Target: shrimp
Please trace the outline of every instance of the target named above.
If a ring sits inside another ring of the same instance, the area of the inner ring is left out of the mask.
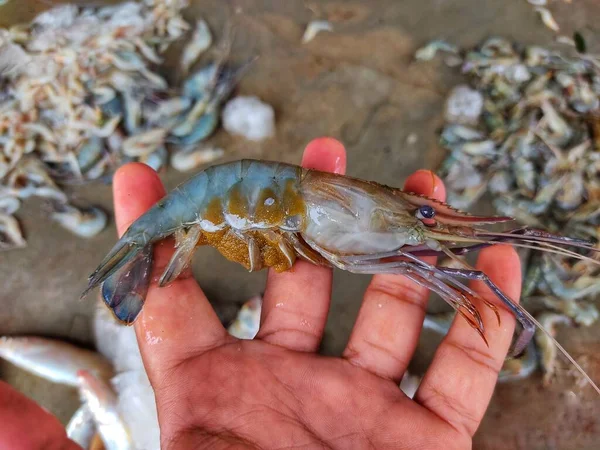
[[[487,231],[483,226],[510,221],[511,217],[473,216],[431,198],[373,182],[304,168],[290,164],[256,160],[238,160],[208,167],[177,187],[132,224],[88,279],[88,286],[82,296],[101,284],[103,301],[120,321],[131,325],[141,312],[151,279],[154,244],[173,235],[176,250],[158,282],[159,287],[168,286],[187,268],[197,247],[203,245],[213,246],[226,258],[254,272],[270,266],[277,272],[290,271],[297,257],[319,265],[367,275],[382,274],[400,274],[436,293],[462,316],[487,344],[483,320],[473,301],[477,300],[493,310],[500,324],[497,306],[466,286],[461,280],[480,280],[488,286],[502,304],[515,316],[521,327],[513,343],[510,355],[519,355],[531,341],[536,327],[542,328],[532,315],[502,292],[486,274],[473,268],[457,257],[489,246],[507,242],[517,246],[586,260],[598,264],[597,260],[563,247],[571,246],[581,251],[594,251],[592,244],[582,240],[554,235],[537,229],[519,228],[504,232]],[[460,268],[435,266],[418,258],[431,255],[445,255],[458,261]],[[582,372],[600,394],[599,389],[560,345],[555,343],[561,351]]]

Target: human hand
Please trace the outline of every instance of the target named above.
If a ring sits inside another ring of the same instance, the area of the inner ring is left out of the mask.
[[[0,449],[21,450],[82,450],[79,446],[67,438],[66,431],[57,418],[33,401],[17,391],[5,382],[0,381]]]
[[[441,344],[413,400],[404,395],[398,385],[415,350],[425,313],[429,292],[399,275],[375,275],[367,289],[353,332],[341,358],[323,357],[316,353],[322,338],[331,298],[332,270],[298,260],[290,272],[281,273],[269,272],[264,298],[260,330],[254,341],[241,341],[229,335],[189,271],[168,287],[158,289],[155,280],[148,293],[145,306],[135,326],[144,362],[156,396],[163,449],[236,448],[358,448],[471,449],[471,440],[487,408],[514,331],[514,318],[501,308],[501,325],[486,329],[489,349],[463,318],[458,317]],[[117,226],[121,236],[130,224],[166,194],[157,173],[143,164],[128,164],[116,173],[113,184]],[[505,245],[482,250],[477,266],[511,297],[518,300],[521,287],[520,263],[515,250]],[[341,143],[324,137],[308,144],[301,163],[306,167],[344,173],[347,156]],[[444,201],[445,190],[441,180],[427,171],[418,171],[407,180],[404,188]],[[174,249],[169,240],[156,246],[153,280],[160,277]],[[471,287],[491,302],[495,298],[481,282],[474,282]],[[480,307],[484,322],[492,325],[496,321],[493,311]]]
[[[322,357],[316,353],[323,335],[330,302],[332,271],[298,260],[291,271],[279,274],[270,271],[264,298],[260,331],[254,341],[239,341],[228,334],[189,271],[167,288],[150,287],[143,312],[135,326],[144,362],[156,395],[163,450],[234,447],[259,448],[353,448],[470,449],[471,439],[484,415],[514,331],[514,318],[501,308],[501,326],[486,329],[489,348],[462,318],[458,317],[439,348],[413,400],[405,397],[398,385],[415,350],[424,317],[428,292],[399,275],[375,275],[367,289],[352,335],[341,358]],[[20,449],[71,450],[77,448],[56,418],[6,384],[0,382],[0,448]],[[166,193],[155,171],[140,163],[123,166],[114,177],[115,210],[119,234]],[[519,260],[511,246],[495,246],[482,251],[477,266],[512,298],[519,299],[521,280]],[[302,163],[307,167],[344,173],[346,162],[345,149],[337,142],[328,138],[315,140],[306,148]],[[428,171],[418,171],[406,180],[405,188],[444,201],[445,191],[442,182]],[[156,245],[153,280],[159,278],[173,251],[171,241]],[[495,297],[478,281],[471,287],[491,301]],[[488,308],[480,308],[485,323],[495,323],[495,316]]]

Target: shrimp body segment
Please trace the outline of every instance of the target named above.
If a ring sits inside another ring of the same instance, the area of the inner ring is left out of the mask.
[[[457,256],[502,242],[511,242],[519,246],[584,258],[581,254],[559,247],[566,245],[592,251],[592,246],[587,242],[548,234],[544,231],[519,228],[508,232],[491,232],[478,226],[511,220],[507,217],[479,217],[462,212],[436,200],[372,182],[308,169],[285,163],[251,160],[240,160],[209,167],[176,188],[132,224],[90,277],[86,293],[101,283],[104,301],[119,320],[132,324],[142,309],[151,278],[153,244],[173,235],[176,249],[158,284],[162,287],[175,280],[190,263],[196,248],[201,245],[212,245],[225,257],[253,271],[269,267],[279,272],[291,269],[297,258],[359,274],[402,274],[439,295],[464,317],[485,341],[484,324],[473,302],[475,298],[496,311],[496,305],[483,299],[460,280],[483,280],[520,323],[522,331],[514,344],[513,353],[519,354],[531,340],[535,327],[529,314],[493,284],[489,278],[457,259],[465,268],[437,267],[422,261],[420,256],[437,255]]]

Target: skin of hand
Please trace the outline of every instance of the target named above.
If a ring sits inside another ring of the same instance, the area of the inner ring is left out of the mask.
[[[376,449],[470,449],[473,436],[485,414],[514,331],[515,321],[509,312],[500,307],[501,326],[491,310],[476,302],[484,320],[489,348],[463,318],[458,316],[440,346],[412,401],[398,387],[416,348],[430,292],[399,275],[374,275],[367,289],[351,337],[341,357],[325,357],[317,353],[323,334],[331,299],[332,270],[298,260],[290,272],[269,272],[263,303],[260,331],[254,340],[239,340],[229,335],[189,270],[167,288],[157,288],[157,282],[174,250],[172,240],[156,245],[152,282],[143,311],[135,325],[144,363],[155,391],[163,450],[246,448],[275,449],[291,448]],[[158,175],[146,165],[134,163],[119,168],[113,182],[117,228],[121,236],[129,225],[166,194]],[[513,299],[519,300],[521,286],[520,260],[511,246],[499,245],[481,250],[477,266]],[[311,141],[303,153],[302,166],[344,174],[347,154],[341,143],[328,137]],[[441,180],[429,171],[419,171],[407,178],[404,189],[445,201],[445,189]],[[21,419],[0,404],[0,423],[15,422],[15,430]],[[495,301],[492,293],[479,281],[469,285],[487,300]],[[58,442],[64,438],[54,429]]]

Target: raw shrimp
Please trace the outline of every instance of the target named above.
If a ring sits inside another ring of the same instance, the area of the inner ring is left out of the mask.
[[[279,272],[291,269],[297,256],[312,263],[360,274],[400,274],[438,294],[466,319],[486,343],[484,324],[473,300],[477,299],[495,311],[499,323],[500,317],[495,304],[483,298],[460,280],[482,280],[520,323],[522,330],[515,340],[511,354],[519,355],[532,339],[537,321],[523,308],[508,297],[482,272],[475,270],[456,257],[497,243],[510,242],[517,246],[594,261],[589,257],[561,247],[569,245],[582,250],[594,251],[587,241],[553,235],[540,230],[521,228],[506,232],[491,232],[477,226],[511,221],[510,217],[480,217],[459,211],[444,203],[413,193],[372,182],[283,163],[254,160],[240,160],[209,167],[176,188],[133,223],[89,278],[88,287],[81,297],[101,283],[103,300],[119,320],[132,324],[142,309],[151,278],[153,247],[160,240],[174,235],[177,249],[157,284],[162,288],[175,280],[189,264],[198,245],[211,245],[230,260],[241,264],[253,272],[269,266]],[[460,268],[435,266],[418,259],[429,255],[445,255],[458,260]],[[557,344],[570,361],[578,364]]]

